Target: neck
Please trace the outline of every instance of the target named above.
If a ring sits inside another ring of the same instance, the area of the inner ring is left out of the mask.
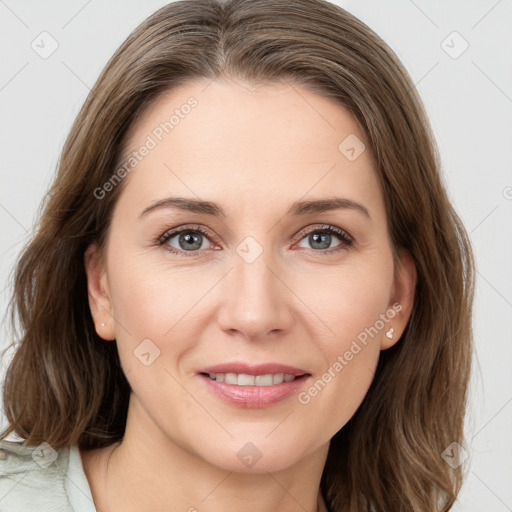
[[[97,510],[111,512],[116,510],[144,512],[161,509],[162,503],[169,505],[175,510],[191,512],[224,512],[228,510],[250,510],[254,512],[295,512],[299,510],[310,512],[328,512],[319,489],[321,476],[327,455],[328,444],[305,456],[290,467],[275,471],[265,471],[263,465],[258,472],[240,472],[220,468],[198,456],[185,446],[179,446],[162,433],[150,420],[132,409],[129,413],[125,435],[122,441],[101,449],[81,453],[83,464]]]

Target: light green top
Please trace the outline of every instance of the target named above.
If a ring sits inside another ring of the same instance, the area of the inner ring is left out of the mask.
[[[46,443],[36,446],[23,446],[23,441],[17,442],[2,440],[0,444],[0,512],[96,512],[88,482],[85,475],[78,446],[56,450]]]

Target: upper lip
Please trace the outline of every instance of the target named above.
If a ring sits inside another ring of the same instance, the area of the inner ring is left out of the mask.
[[[233,362],[231,363],[223,363],[201,369],[198,373],[229,373],[253,375],[275,374],[280,373],[298,376],[309,373],[299,368],[294,367],[277,363],[269,363],[254,365],[250,365],[243,362]]]

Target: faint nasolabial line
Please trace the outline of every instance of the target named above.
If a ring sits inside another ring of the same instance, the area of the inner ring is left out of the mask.
[[[164,335],[164,337],[168,335],[185,316],[202,300],[203,300],[210,291],[218,285],[220,281],[226,277],[226,275],[235,267],[231,267],[210,289],[195,303],[190,307],[188,311],[184,313],[181,317]]]
[[[502,94],[505,97],[512,103],[512,98],[499,87],[497,83],[488,75],[472,60],[472,64],[493,84]]]
[[[201,407],[219,426],[232,438],[234,437],[215,417],[197,398],[179,382],[179,380],[174,377],[165,367],[164,370],[182,389]]]
[[[301,300],[296,293],[292,290],[291,289],[271,268],[266,265],[267,268],[271,271],[274,276],[278,278],[295,297],[313,314],[320,322],[324,324],[327,329],[334,335],[336,336],[337,334],[313,311],[312,311],[310,307]]]
[[[91,1],[92,0],[88,0],[70,19],[60,28],[63,29],[73,20],[74,20]]]
[[[90,92],[91,88],[75,71],[74,71],[63,61],[61,61],[64,66],[83,84]]]
[[[480,19],[471,27],[471,31],[472,30],[478,25],[494,10],[496,6],[502,2],[502,0],[498,0]]]
[[[20,16],[15,13],[12,9],[12,8],[7,5],[4,0],[0,0],[0,3],[6,7],[12,14],[13,15],[28,29],[29,29],[29,27]]]
[[[483,479],[473,471],[472,472],[479,481],[496,497],[508,510],[512,512],[512,507],[510,506],[499,497],[493,489],[492,490]]]
[[[21,71],[30,63],[27,61],[9,80],[4,84],[0,87],[0,92],[11,82],[16,78]]]

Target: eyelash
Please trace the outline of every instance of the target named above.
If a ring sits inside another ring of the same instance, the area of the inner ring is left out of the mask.
[[[316,253],[330,254],[338,252],[352,246],[354,240],[346,231],[331,225],[323,225],[312,229],[305,229],[300,231],[297,235],[299,242],[308,235],[315,233],[323,233],[334,234],[340,239],[341,243],[334,247],[326,250],[316,249],[307,249]],[[171,239],[184,232],[199,232],[209,240],[213,238],[210,233],[200,226],[198,225],[192,227],[188,226],[167,231],[156,240],[156,245],[160,247],[165,245]],[[187,251],[179,250],[170,246],[163,248],[173,254],[187,256],[196,256],[200,251]]]

